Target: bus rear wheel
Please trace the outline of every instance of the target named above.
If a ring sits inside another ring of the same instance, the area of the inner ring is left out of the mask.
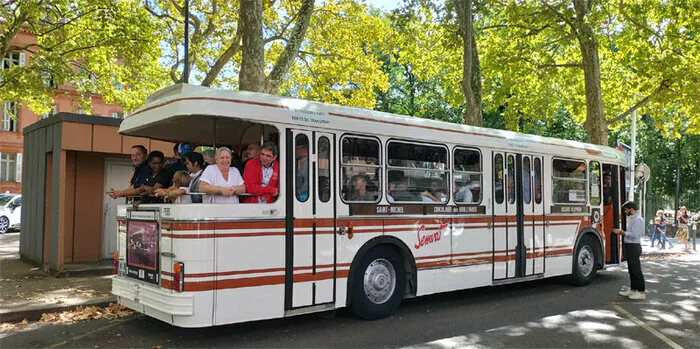
[[[392,314],[399,306],[402,300],[406,281],[405,269],[402,257],[395,249],[387,246],[378,246],[373,248],[361,259],[356,268],[352,283],[352,296],[349,309],[357,316],[363,319],[372,320],[386,317]]]
[[[585,236],[580,242],[575,252],[574,259],[573,272],[571,278],[571,283],[577,286],[582,286],[590,283],[595,277],[597,270],[597,263],[596,244],[590,236]]]

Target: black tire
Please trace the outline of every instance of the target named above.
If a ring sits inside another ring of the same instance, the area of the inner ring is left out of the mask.
[[[581,239],[574,255],[573,266],[573,271],[570,280],[573,285],[580,286],[587,285],[595,278],[598,264],[598,255],[597,251],[598,245],[589,235]]]
[[[402,256],[393,248],[384,245],[380,245],[369,250],[355,267],[351,286],[352,290],[350,309],[357,317],[368,320],[380,319],[389,316],[399,307],[403,297],[406,279],[405,268]],[[365,290],[365,278],[377,281],[367,285],[380,286],[384,284],[381,279],[387,280],[386,287],[375,288],[376,292],[373,299]],[[390,268],[393,268],[395,277],[393,287],[389,284]],[[382,274],[387,270],[389,274]]]
[[[4,234],[8,232],[10,223],[9,220],[10,219],[5,216],[0,216],[0,234]]]

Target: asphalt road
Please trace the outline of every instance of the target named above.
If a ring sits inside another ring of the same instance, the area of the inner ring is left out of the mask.
[[[700,348],[700,257],[691,258],[647,259],[643,261],[648,297],[646,301],[631,301],[617,295],[621,286],[629,284],[625,265],[600,272],[594,283],[584,287],[573,287],[559,279],[457,292],[407,300],[393,317],[376,321],[361,321],[343,311],[203,329],[182,329],[139,315],[117,321],[95,320],[72,325],[42,326],[0,339],[2,348],[21,347],[48,347],[53,346],[91,348],[124,347],[195,347],[376,348],[380,347],[465,348]]]

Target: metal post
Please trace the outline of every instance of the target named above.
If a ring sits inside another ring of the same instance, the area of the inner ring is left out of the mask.
[[[647,182],[648,182],[646,178],[644,178],[644,185],[642,188],[642,197],[638,200],[641,202],[642,206],[642,217],[644,217],[644,221],[646,221],[647,217],[645,216],[647,212]]]
[[[680,202],[680,196],[679,198],[680,190],[680,179],[681,145],[681,139],[678,139],[677,147],[676,166],[676,177],[675,200],[674,219],[676,230],[678,230],[678,221],[677,216],[679,212]]]
[[[184,41],[184,64],[183,79],[184,83],[188,83],[189,77],[189,59],[188,55],[189,45],[189,0],[185,0],[184,15],[184,22],[185,26],[184,35],[185,36]]]
[[[630,187],[628,200],[633,202],[634,198],[634,194],[635,190],[634,191],[635,175],[636,175],[635,170],[636,141],[636,109],[632,112],[632,126],[631,143],[630,178]]]

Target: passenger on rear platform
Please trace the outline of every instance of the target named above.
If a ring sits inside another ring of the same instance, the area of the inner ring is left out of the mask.
[[[136,205],[139,203],[151,203],[159,201],[148,198],[153,195],[155,190],[162,188],[170,187],[171,179],[167,172],[163,170],[164,158],[164,154],[159,151],[152,151],[148,156],[147,162],[150,166],[152,171],[151,175],[147,178],[141,186],[137,188],[127,189],[110,193],[111,198],[128,197],[143,197]]]
[[[216,165],[207,167],[201,176],[199,188],[200,192],[207,194],[203,200],[204,203],[230,204],[235,203],[239,203],[238,195],[246,192],[244,181],[238,169],[231,166],[232,154],[231,150],[226,147],[220,147],[216,153]]]
[[[189,194],[189,188],[190,178],[189,174],[185,171],[177,171],[173,176],[173,183],[171,187],[167,188],[162,188],[155,190],[154,196],[162,198],[166,202],[175,202],[179,196],[180,200],[179,203],[192,203],[190,196],[184,194]]]
[[[258,152],[259,154],[257,159],[251,159],[246,162],[246,166],[244,172],[244,179],[247,192],[252,196],[243,198],[244,203],[270,203],[275,202],[279,194],[279,163],[277,162],[278,150],[277,146],[271,142],[266,142]]]

